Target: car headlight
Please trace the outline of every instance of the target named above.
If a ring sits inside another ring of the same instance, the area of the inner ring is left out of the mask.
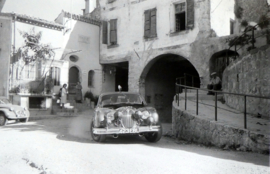
[[[14,109],[13,108],[9,108],[9,111],[14,111]]]
[[[147,119],[150,115],[151,114],[147,111],[143,111],[142,114],[141,118],[143,119]]]
[[[109,113],[106,115],[107,123],[107,124],[111,124],[112,120],[114,120],[114,117],[113,113]]]
[[[100,122],[103,121],[104,121],[104,116],[102,112],[98,111],[97,114],[97,118]]]
[[[152,116],[154,120],[155,125],[158,121],[159,117],[157,113],[155,112],[156,113],[152,113]]]

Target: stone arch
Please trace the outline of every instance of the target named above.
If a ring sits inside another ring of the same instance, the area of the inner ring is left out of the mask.
[[[219,51],[213,54],[209,60],[209,77],[211,73],[216,72],[219,77],[222,78],[223,72],[225,69],[230,63],[233,60],[240,55],[236,52],[232,50],[226,49]]]
[[[149,104],[157,109],[161,116],[161,121],[166,122],[171,122],[171,105],[173,101],[173,98],[175,94],[175,86],[176,78],[182,76],[186,73],[194,76],[195,82],[193,86],[200,87],[200,78],[198,71],[190,61],[182,56],[175,54],[167,53],[169,54],[162,54],[150,60],[146,65],[142,71],[139,80],[139,90],[142,95],[145,96],[146,100]],[[190,75],[190,82],[192,78]],[[186,85],[191,85],[190,83]]]

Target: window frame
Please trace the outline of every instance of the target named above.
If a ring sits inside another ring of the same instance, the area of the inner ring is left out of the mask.
[[[173,4],[174,12],[174,25],[175,23],[174,28],[174,32],[182,32],[187,30],[187,15],[188,17],[187,12],[188,14],[187,9],[187,2],[185,1],[181,1],[183,2],[178,2]],[[180,15],[178,14],[185,14],[185,29],[183,30],[179,29],[181,28],[181,24],[178,31],[177,29],[177,24],[176,19],[177,21],[176,15]],[[176,12],[176,6],[181,4],[184,4],[185,6],[185,7],[184,11]]]
[[[30,62],[32,63],[25,64],[23,67],[23,78],[21,79],[28,80],[35,80],[36,78],[36,74],[37,70],[36,69],[37,67],[35,62]],[[31,73],[32,71],[33,77],[30,78],[31,74],[30,76]],[[29,66],[32,66],[32,69],[29,69]],[[27,73],[26,70],[27,66],[28,68]]]
[[[154,8],[146,10],[144,12],[144,39],[149,39],[158,37],[157,36],[157,8]],[[152,16],[151,12],[152,14],[154,11],[155,15],[155,20],[152,21]],[[149,27],[147,27],[147,22],[149,22]],[[154,28],[154,31],[151,30]],[[149,17],[146,16],[149,15]],[[155,27],[152,26],[155,25]],[[149,33],[146,32],[149,31]],[[147,14],[148,12],[149,14]],[[147,19],[148,17],[148,21]],[[150,29],[147,29],[148,28]]]
[[[60,83],[61,79],[60,81],[61,77],[61,69],[62,68],[58,67],[52,66],[54,67],[50,67],[50,74],[51,78],[53,81],[54,86],[60,86]]]

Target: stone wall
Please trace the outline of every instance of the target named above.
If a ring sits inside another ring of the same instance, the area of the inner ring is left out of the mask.
[[[226,68],[223,74],[223,82],[222,80],[223,87],[223,91],[228,92],[261,96],[269,97],[270,95],[270,49],[269,44],[258,49],[253,50],[247,55],[237,60],[232,64]],[[263,99],[247,97],[247,112],[253,114],[260,114],[265,117],[270,118],[270,99]],[[224,97],[228,106],[243,111],[244,109],[244,96],[226,95]]]
[[[269,136],[267,135],[254,133],[254,132],[244,129],[236,128],[225,125],[196,116],[192,116],[189,112],[179,110],[173,103],[172,111],[173,129],[173,133],[177,139],[182,139],[188,141],[202,144],[210,146],[216,146],[222,148],[226,148],[235,149],[243,151],[250,151],[262,153],[269,153]]]

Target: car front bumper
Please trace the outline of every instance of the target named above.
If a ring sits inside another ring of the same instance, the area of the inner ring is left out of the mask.
[[[135,134],[149,132],[158,132],[160,130],[160,126],[139,126],[141,127],[129,128],[107,128],[109,129],[103,128],[93,128],[93,133],[96,134]]]

